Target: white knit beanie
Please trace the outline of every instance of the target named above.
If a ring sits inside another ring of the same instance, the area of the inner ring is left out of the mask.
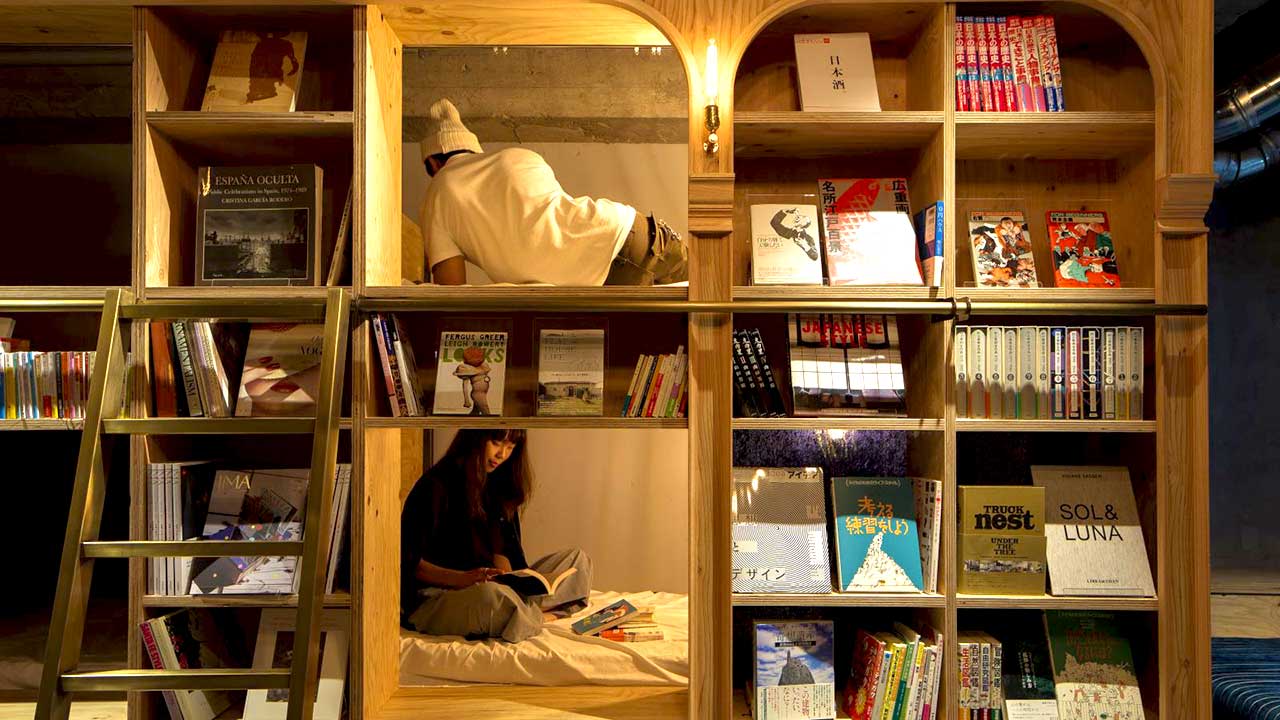
[[[446,97],[435,102],[428,110],[428,129],[420,144],[423,161],[432,155],[460,150],[467,150],[477,153],[483,152],[477,137],[463,125],[458,110]]]

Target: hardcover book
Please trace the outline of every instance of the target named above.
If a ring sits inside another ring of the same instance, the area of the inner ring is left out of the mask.
[[[917,240],[917,254],[920,262],[924,285],[928,287],[942,287],[944,278],[945,248],[944,234],[945,222],[943,201],[938,201],[917,212],[914,218],[914,223]]]
[[[1121,286],[1114,245],[1110,231],[1108,217],[1105,212],[1083,211],[1048,211],[1046,225],[1053,253],[1055,286],[1063,287],[1117,288]]]
[[[1006,595],[1042,595],[1045,590],[1046,560],[1046,541],[1044,533],[1044,488],[1029,486],[961,486],[959,490],[960,510],[958,521],[959,533],[959,564],[956,588],[960,593]]]
[[[843,592],[920,592],[924,589],[912,483],[909,478],[876,477],[837,477],[832,482],[832,502],[839,587]]]
[[[915,248],[915,231],[911,223],[907,181],[901,178],[838,179],[823,178],[818,181],[823,218],[827,271],[831,285],[923,285]]]
[[[604,329],[541,329],[539,344],[537,413],[541,416],[598,416],[603,414],[604,374]]]
[[[321,212],[322,169],[317,165],[294,165],[239,167],[199,167],[197,194],[196,285],[318,285]]]
[[[1047,551],[1053,595],[1116,596],[1153,596],[1155,592],[1143,534],[1127,469],[1121,467],[1064,466],[1031,466],[1033,483],[1045,489]]]
[[[820,240],[817,207],[805,204],[752,204],[751,210],[752,285],[819,285],[823,284],[822,261],[822,248]]]
[[[756,621],[753,626],[755,648],[752,679],[754,718],[761,720],[817,720],[836,717],[835,667],[834,660],[834,623],[828,620],[805,621]]]
[[[1023,212],[1018,210],[984,210],[971,212],[969,216],[969,232],[975,281],[978,287],[1039,287],[1028,226]]]
[[[318,324],[271,323],[253,325],[249,335],[235,411],[235,416],[314,416],[319,390],[319,379],[324,340],[324,325]]]
[[[1050,610],[1044,614],[1058,705],[1058,715],[1063,720],[1141,720],[1145,718],[1132,652],[1114,613],[1100,611]]]
[[[905,377],[894,316],[864,315],[823,315],[788,315],[789,350],[794,412],[796,416],[900,414],[905,413]]]
[[[257,31],[226,30],[222,33],[214,55],[201,111],[251,112],[290,112],[296,109],[296,100],[307,43],[307,32]]]
[[[139,627],[145,649],[154,668],[169,670],[209,670],[242,666],[240,647],[227,642],[237,635],[238,628],[218,624],[213,613],[206,608],[185,608],[141,623]],[[231,703],[227,692],[219,690],[177,690],[164,693],[171,716],[176,709],[181,720],[212,720],[228,708]]]
[[[507,354],[507,332],[446,331],[441,334],[433,410],[435,415],[502,415]]]
[[[834,34],[799,34],[794,37],[801,109],[805,111],[880,111],[869,33],[838,33]]]
[[[942,491],[942,483],[937,480],[916,477],[912,479],[918,533],[920,538],[921,563],[925,592],[933,593],[937,591],[937,574],[940,552]]]
[[[732,517],[732,591],[739,593],[831,593],[831,571],[828,551],[825,488],[822,470],[818,468],[770,468],[734,467],[733,471],[734,495],[731,503]]]

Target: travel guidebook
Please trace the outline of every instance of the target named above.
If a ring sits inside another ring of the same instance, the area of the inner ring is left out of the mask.
[[[912,481],[908,478],[878,477],[836,477],[832,483],[834,527],[839,586],[843,592],[921,592],[924,588]]]
[[[804,621],[758,621],[754,622],[755,654],[749,695],[753,704],[752,717],[758,720],[817,720],[836,717],[834,622],[827,620]]]
[[[922,286],[923,282],[916,247],[916,234],[911,221],[907,182],[904,178],[825,179],[819,179],[819,192],[825,235],[827,271],[831,286],[877,284]]]
[[[295,110],[307,43],[307,32],[226,30],[222,33],[215,52],[201,111],[246,112],[289,112]]]
[[[466,332],[444,331],[441,335],[433,409],[434,415],[502,415],[507,354],[507,332],[470,331]]]
[[[822,468],[782,467],[778,468],[734,467],[733,471],[734,495],[732,502],[732,591],[739,593],[830,593],[831,589],[824,479]]]
[[[971,251],[975,280],[978,287],[1039,287],[1028,227],[1024,214],[1017,210],[995,210],[991,211],[972,211],[969,216],[969,230]]]
[[[1048,211],[1046,224],[1053,253],[1055,286],[1063,287],[1117,288],[1121,286],[1114,245],[1110,231],[1108,217],[1105,212],[1082,211]]]
[[[324,325],[318,324],[271,323],[253,325],[250,330],[235,411],[235,416],[314,416],[319,392],[319,379],[324,340]]]
[[[604,374],[604,329],[541,329],[539,344],[537,414],[541,416],[598,416],[603,414]]]

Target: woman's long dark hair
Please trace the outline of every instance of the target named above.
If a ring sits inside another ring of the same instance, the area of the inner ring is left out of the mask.
[[[522,429],[499,429],[495,430],[459,430],[444,455],[432,470],[445,470],[460,469],[465,480],[469,514],[474,521],[484,521],[488,514],[488,508],[499,507],[505,519],[512,519],[528,501],[532,492],[532,473],[526,450],[526,431]],[[499,442],[508,441],[515,445],[506,461],[491,473],[485,474],[485,445],[487,441]]]

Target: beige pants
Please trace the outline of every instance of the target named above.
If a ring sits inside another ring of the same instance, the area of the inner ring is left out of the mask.
[[[688,246],[681,236],[659,219],[637,213],[635,221],[605,280],[605,285],[649,285],[679,282],[687,279]]]

